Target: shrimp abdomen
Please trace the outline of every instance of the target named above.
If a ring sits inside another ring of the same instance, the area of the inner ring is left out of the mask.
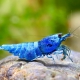
[[[0,46],[0,49],[5,50],[11,53],[16,56],[19,56],[20,59],[25,59],[30,61],[38,57],[38,56],[42,56],[41,52],[39,50],[38,46],[38,42],[27,42],[27,43],[13,44],[9,44]]]

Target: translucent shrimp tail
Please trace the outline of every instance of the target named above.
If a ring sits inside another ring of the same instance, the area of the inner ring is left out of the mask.
[[[9,45],[2,45],[1,47],[0,45],[0,50],[4,50],[8,51],[9,50],[11,46]]]
[[[0,46],[0,50],[4,50],[9,52],[13,54],[15,54],[13,53],[17,51],[16,48],[18,46],[11,44],[12,45],[7,44],[9,45],[4,45]],[[16,52],[15,55],[18,55]]]
[[[0,45],[0,50],[4,50],[3,49]]]

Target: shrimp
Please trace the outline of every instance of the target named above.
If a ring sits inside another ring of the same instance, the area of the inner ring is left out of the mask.
[[[60,33],[48,36],[44,38],[39,41],[32,42],[28,42],[16,44],[4,44],[0,46],[0,50],[4,50],[9,52],[10,53],[11,53],[15,56],[19,56],[20,59],[24,59],[30,61],[32,61],[36,59],[41,57],[46,56],[49,58],[52,58],[54,61],[54,59],[51,54],[63,54],[64,55],[62,59],[60,60],[64,60],[66,57],[67,55],[69,59],[73,62],[72,58],[71,60],[69,53],[70,55],[70,50],[67,46],[63,45],[62,46],[62,42],[66,40],[67,38],[71,36],[74,31],[80,27],[77,27],[73,32],[65,34],[66,35],[62,35],[62,33]]]

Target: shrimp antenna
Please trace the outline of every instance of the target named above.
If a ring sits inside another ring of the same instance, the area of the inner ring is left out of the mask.
[[[78,35],[74,34],[73,33],[74,37],[75,37],[79,39]]]
[[[71,34],[75,32],[80,26],[78,27],[74,30],[71,32],[70,31]]]

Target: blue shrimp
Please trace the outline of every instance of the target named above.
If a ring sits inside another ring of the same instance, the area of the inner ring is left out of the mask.
[[[64,35],[61,34],[63,33],[59,33],[57,34],[53,34],[55,35],[48,36],[39,41],[33,42],[28,42],[16,44],[5,44],[1,46],[0,47],[1,50],[5,50],[11,53],[16,56],[19,56],[20,59],[24,59],[30,61],[32,61],[36,59],[41,57],[46,56],[49,58],[52,58],[54,61],[54,58],[50,55],[53,54],[63,54],[64,55],[62,59],[63,61],[66,57],[67,55],[72,62],[74,61],[70,58],[69,52],[70,54],[70,49],[64,45],[61,45],[62,42],[66,40],[66,39],[72,35],[72,33],[68,33]]]

